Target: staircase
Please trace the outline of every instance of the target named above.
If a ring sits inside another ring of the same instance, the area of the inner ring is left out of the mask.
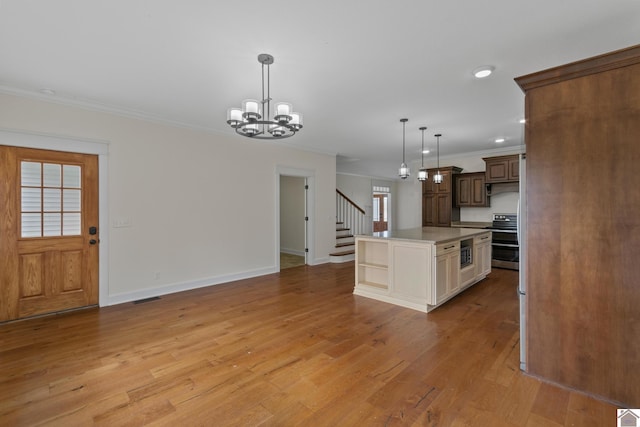
[[[335,251],[329,254],[330,262],[335,263],[340,263],[355,260],[355,238],[351,231],[351,229],[345,226],[344,222],[336,222],[336,240]]]
[[[355,239],[354,235],[366,233],[366,220],[365,211],[336,188],[336,213],[337,217],[336,228],[336,240],[335,251],[329,254],[329,260],[333,263],[340,263],[355,260]]]

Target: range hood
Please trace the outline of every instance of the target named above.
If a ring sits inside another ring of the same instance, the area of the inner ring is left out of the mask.
[[[498,194],[509,192],[519,192],[519,182],[512,182],[492,183],[486,184],[487,196],[494,196]]]

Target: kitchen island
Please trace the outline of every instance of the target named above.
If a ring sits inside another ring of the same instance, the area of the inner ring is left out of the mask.
[[[354,294],[425,312],[429,312],[472,285],[485,278],[491,271],[491,231],[484,229],[436,227],[423,227],[411,229],[388,231],[356,236],[355,283]]]

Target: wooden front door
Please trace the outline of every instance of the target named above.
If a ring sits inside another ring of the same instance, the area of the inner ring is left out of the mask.
[[[0,322],[41,314],[98,304],[98,156],[5,146],[0,147]]]
[[[373,197],[373,232],[385,231],[388,229],[387,208],[387,203],[388,197],[384,194],[375,194]]]

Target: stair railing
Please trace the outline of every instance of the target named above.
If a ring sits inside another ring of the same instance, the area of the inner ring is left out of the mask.
[[[353,235],[364,234],[370,234],[370,223],[366,219],[366,215],[365,211],[345,195],[340,190],[336,189],[336,210],[337,222],[341,222],[344,223],[344,227],[350,229]]]

